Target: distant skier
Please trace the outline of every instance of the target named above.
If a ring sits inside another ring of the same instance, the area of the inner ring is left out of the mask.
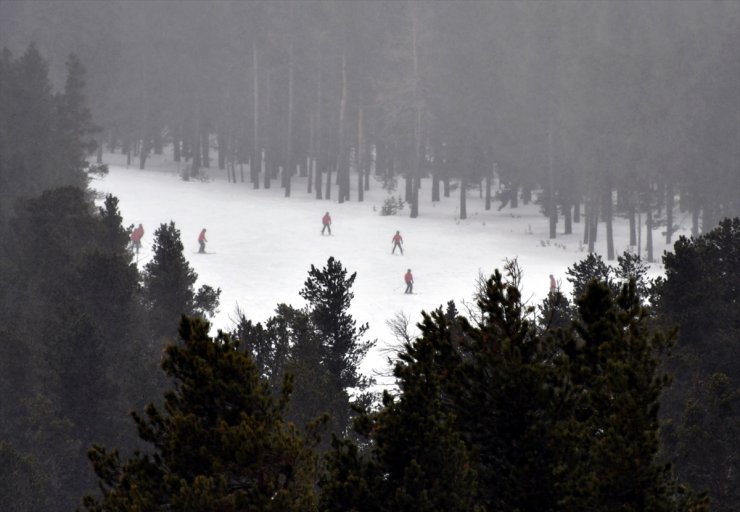
[[[400,249],[401,254],[403,255],[403,247],[402,249],[403,241],[402,237],[399,232],[398,229],[392,239],[393,248],[392,250],[392,254],[394,254],[396,249],[396,248]]]
[[[323,227],[321,233],[323,236],[325,232],[327,229],[330,236],[331,234],[331,227],[330,227],[332,222],[331,219],[329,212],[327,211],[323,217],[322,220]]]
[[[550,283],[550,294],[555,294],[558,290],[557,283],[553,275],[551,274],[549,275]]]
[[[412,294],[413,292],[413,287],[414,281],[413,276],[411,272],[411,269],[408,269],[406,274],[404,276],[404,280],[406,284],[406,289],[404,293],[407,294]]]
[[[144,229],[141,222],[138,227],[133,230],[130,236],[131,243],[137,255],[138,255],[139,251],[141,247],[141,240],[144,234]]]
[[[206,236],[206,230],[207,229],[203,228],[198,237],[199,249],[198,253],[205,253],[205,245],[207,241]]]

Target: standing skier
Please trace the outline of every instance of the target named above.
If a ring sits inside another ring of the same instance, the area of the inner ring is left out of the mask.
[[[141,247],[141,240],[144,234],[144,228],[140,222],[139,226],[132,231],[130,238],[132,245],[135,250],[137,256]]]
[[[402,249],[403,241],[402,237],[399,232],[398,229],[392,239],[393,248],[392,250],[392,254],[394,254],[396,249],[396,248],[400,249],[401,254],[403,255],[403,247]]]
[[[207,229],[203,228],[198,237],[199,249],[198,253],[205,253],[205,245],[207,241],[206,236],[206,230]]]
[[[550,283],[550,294],[555,294],[557,291],[557,283],[553,275],[551,274],[549,275]]]
[[[325,232],[328,228],[328,232],[330,236],[331,234],[331,227],[330,227],[332,222],[331,219],[329,212],[327,211],[323,217],[322,220],[323,227],[321,233],[323,236]]]
[[[406,289],[404,293],[407,294],[412,294],[413,292],[413,285],[414,281],[413,276],[410,269],[409,268],[404,276],[404,280],[406,284]]]

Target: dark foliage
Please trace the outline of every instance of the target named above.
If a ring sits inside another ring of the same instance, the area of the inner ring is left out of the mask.
[[[282,396],[275,397],[249,355],[237,349],[238,343],[223,334],[214,339],[208,337],[208,324],[198,319],[191,320],[184,317],[180,325],[180,342],[169,344],[161,367],[174,382],[174,388],[165,394],[163,411],[150,403],[143,416],[133,413],[140,438],[151,446],[151,454],[137,453],[123,462],[117,450],[109,452],[100,446],[93,448],[89,455],[101,484],[102,498],[86,497],[84,506],[91,511],[164,510],[232,511],[249,510],[274,511],[306,511],[314,509],[313,480],[316,459],[311,450],[312,441],[300,436],[293,426],[284,422],[283,415],[290,391],[289,385],[283,388]]]

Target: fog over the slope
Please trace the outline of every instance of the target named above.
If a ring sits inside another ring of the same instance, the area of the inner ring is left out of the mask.
[[[33,41],[50,63],[52,77],[61,84],[67,53],[76,52],[88,71],[88,97],[103,140],[113,148],[141,155],[136,163],[146,166],[146,156],[170,141],[198,167],[219,164],[237,181],[262,182],[257,165],[246,179],[242,165],[261,156],[273,176],[313,159],[320,170],[336,172],[340,201],[350,199],[349,164],[358,147],[368,167],[416,178],[429,173],[473,184],[493,171],[526,198],[533,187],[544,188],[544,211],[556,223],[559,205],[568,232],[572,206],[584,204],[586,217],[612,216],[611,192],[618,192],[617,209],[628,214],[656,210],[656,221],[673,225],[673,200],[680,197],[680,211],[692,213],[695,232],[712,228],[720,218],[740,213],[740,4],[736,1],[663,1],[641,2],[589,1],[344,2],[330,1],[268,2],[86,1],[3,1],[0,5],[0,44],[18,55]],[[410,182],[406,190],[413,216],[421,213]],[[281,184],[290,193],[290,173],[282,173]]]

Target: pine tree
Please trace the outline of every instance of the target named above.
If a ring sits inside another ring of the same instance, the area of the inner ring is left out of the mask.
[[[273,511],[306,511],[314,509],[313,480],[315,461],[310,448],[312,440],[301,437],[292,425],[286,425],[282,417],[290,393],[288,384],[280,398],[275,398],[251,358],[237,347],[239,343],[220,333],[214,340],[208,336],[208,324],[200,320],[183,318],[180,327],[180,342],[168,345],[162,365],[164,372],[174,380],[174,388],[165,394],[164,411],[150,404],[142,417],[133,412],[140,438],[151,445],[152,452],[148,454],[136,453],[123,463],[117,449],[110,452],[98,445],[88,453],[100,482],[102,498],[87,496],[83,502],[90,511],[169,510],[228,511],[250,510]]]
[[[356,272],[347,277],[347,271],[338,260],[330,257],[325,268],[319,269],[312,265],[303,289],[299,293],[308,303],[308,315],[322,342],[322,361],[333,381],[332,385],[337,393],[346,393],[351,389],[358,393],[357,403],[368,403],[370,397],[363,393],[372,383],[359,373],[359,366],[363,358],[374,342],[361,340],[369,326],[365,324],[359,326],[349,313],[349,308],[354,295],[351,290],[356,277]],[[338,411],[335,419],[342,432],[350,426],[351,410],[348,404],[344,410]]]
[[[713,510],[728,511],[735,509],[740,497],[740,475],[736,455],[740,450],[740,442],[737,433],[740,428],[740,305],[738,298],[740,290],[740,218],[723,220],[714,230],[695,238],[680,237],[674,245],[674,252],[664,254],[665,278],[658,281],[655,287],[657,309],[666,325],[679,327],[678,340],[666,367],[674,376],[674,381],[663,402],[663,414],[668,421],[664,430],[667,456],[675,457],[677,473],[695,488],[707,490],[712,498]]]
[[[198,277],[183,255],[184,248],[180,238],[180,233],[173,221],[168,224],[161,224],[154,234],[153,258],[146,265],[143,272],[144,295],[149,316],[149,322],[152,339],[158,340],[163,337],[174,337],[175,333],[171,327],[181,315],[194,315],[202,317],[213,314],[218,305],[220,290],[203,284],[196,292],[193,288]]]
[[[567,393],[573,397],[570,416],[558,425],[558,432],[569,442],[561,443],[559,457],[564,466],[557,484],[559,506],[582,510],[644,511],[707,510],[706,499],[693,495],[677,484],[669,464],[661,463],[658,457],[660,425],[658,415],[659,398],[670,379],[660,371],[660,356],[670,344],[670,339],[664,333],[653,328],[647,311],[641,306],[634,281],[630,281],[616,297],[604,283],[592,282],[578,302],[579,319],[571,336],[564,340],[563,350],[566,357],[562,361],[569,378]]]
[[[576,263],[565,272],[568,276],[567,280],[571,283],[573,288],[572,295],[574,299],[579,298],[585,291],[589,283],[593,280],[606,282],[611,285],[613,269],[608,265],[604,263],[600,255],[593,253],[589,253],[585,259]]]
[[[381,409],[377,413],[364,412],[356,419],[355,425],[367,450],[363,453],[353,441],[335,439],[327,460],[328,473],[322,483],[322,509],[329,511],[353,510],[362,511],[384,510],[403,511],[479,511],[477,496],[477,474],[472,465],[472,454],[456,427],[455,415],[449,406],[450,395],[447,386],[451,371],[460,363],[460,356],[453,341],[455,328],[448,322],[449,317],[440,309],[425,317],[421,328],[425,334],[419,339],[405,345],[394,370],[400,392],[396,398],[385,392]]]
[[[87,167],[86,157],[93,153],[97,145],[93,137],[100,129],[93,124],[91,113],[87,105],[84,93],[85,81],[85,70],[82,64],[75,54],[71,54],[66,62],[67,76],[63,93],[55,97],[56,108],[55,117],[56,122],[54,143],[57,147],[57,163],[64,175],[64,182],[80,186],[85,185],[85,177],[82,170]]]

